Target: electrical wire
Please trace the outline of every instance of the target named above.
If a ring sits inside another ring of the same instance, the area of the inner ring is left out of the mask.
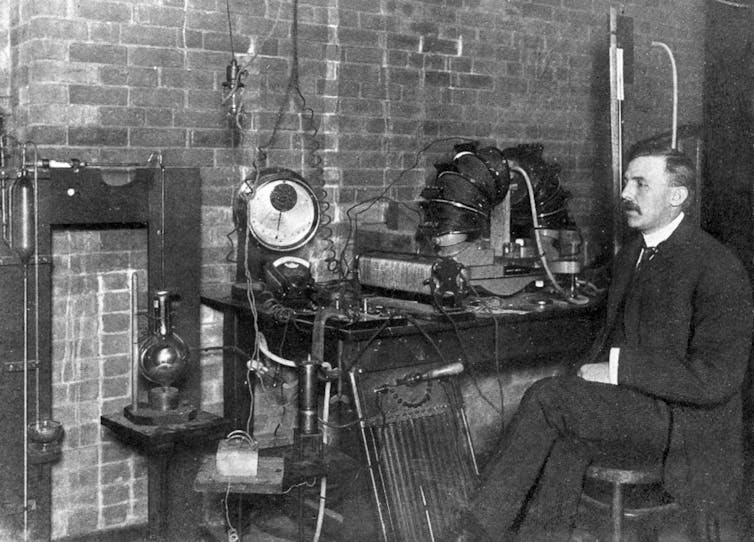
[[[488,316],[492,318],[494,326],[493,331],[493,353],[495,364],[496,381],[498,386],[498,391],[500,395],[500,410],[495,409],[501,415],[501,426],[504,426],[504,385],[501,376],[502,369],[501,365],[500,344],[500,322],[497,315],[482,304],[481,310],[476,312],[485,312]]]
[[[321,477],[320,482],[319,505],[313,542],[319,542],[324,519],[327,490],[327,475]],[[329,407],[331,391],[331,381],[328,379],[325,383],[323,411],[322,419],[326,425],[329,420]],[[328,431],[324,430],[322,432],[323,446],[326,448],[330,440]],[[330,364],[321,364],[324,366]]]
[[[315,478],[310,482],[309,482],[305,480],[301,482],[292,485],[285,490],[280,493],[283,494],[287,494],[291,492],[292,490],[301,487],[305,487],[303,486],[310,488],[314,487],[316,484],[316,478]]]
[[[363,355],[368,349],[371,345],[388,326],[391,322],[391,318],[387,318],[379,327],[368,339],[356,355],[351,359],[350,370],[353,370],[360,361]]]
[[[443,313],[450,323],[453,328],[455,337],[461,349],[463,356],[466,361],[465,366],[468,368],[472,384],[480,398],[492,408],[493,410],[502,415],[502,406],[499,407],[482,391],[472,367],[472,359],[462,338],[462,335],[456,323],[451,316],[442,306],[438,305],[439,310]],[[425,337],[429,338],[429,335],[415,323],[416,327],[420,330]],[[432,341],[434,348],[439,351],[439,347]]]
[[[284,115],[291,101],[297,104],[301,118],[301,128],[304,135],[303,150],[308,150],[307,166],[314,174],[304,175],[309,179],[316,177],[316,183],[309,182],[318,200],[320,221],[318,228],[317,237],[325,243],[324,254],[328,270],[343,278],[343,272],[340,266],[333,238],[332,219],[327,192],[324,188],[322,158],[319,153],[321,146],[318,140],[319,128],[315,121],[315,112],[308,104],[300,87],[298,29],[298,0],[292,0],[292,16],[290,33],[292,44],[292,53],[291,68],[287,84],[276,115],[270,135],[266,142],[257,146],[255,156],[252,162],[253,174],[246,180],[247,185],[250,177],[254,179],[254,186],[249,184],[251,190],[258,184],[260,173],[267,161],[268,156],[267,151],[276,140],[281,127]],[[246,72],[246,64],[238,73]],[[280,14],[279,10],[275,23],[276,25]],[[258,52],[249,62],[256,58]]]
[[[258,324],[258,316],[252,278],[248,262],[248,257],[244,257],[244,272],[247,283],[246,292],[247,299],[252,316],[252,320],[254,333],[254,344],[251,359],[254,360],[258,359],[260,350],[259,343],[260,332]],[[253,386],[251,382],[250,371],[247,371],[247,382],[250,399],[249,413],[247,419],[246,427],[249,434],[253,436],[253,429],[252,425],[254,409],[254,399]],[[249,242],[249,235],[247,234],[245,241],[245,247],[244,254],[248,254]],[[250,226],[247,219],[247,228],[250,228]]]
[[[232,58],[235,60],[236,57],[234,49],[232,24],[230,6],[230,0],[226,0],[226,10],[228,23],[229,33],[229,38],[231,54]]]
[[[529,198],[534,236],[537,247],[538,256],[545,272],[553,288],[567,301],[571,302],[570,297],[557,282],[550,268],[540,237],[540,227],[533,186],[530,177],[524,169],[518,166],[510,167],[511,171],[515,171],[522,175],[526,184]]]
[[[461,137],[447,137],[432,140],[415,153],[414,161],[409,167],[402,170],[395,179],[386,185],[378,195],[355,203],[346,210],[347,224],[347,228],[346,237],[343,243],[339,259],[341,269],[343,269],[344,278],[348,278],[352,272],[351,267],[345,260],[347,250],[352,238],[356,234],[357,226],[358,216],[368,211],[377,203],[384,200],[391,201],[397,201],[385,196],[390,190],[397,183],[410,171],[417,167],[423,154],[435,145],[439,143],[454,141],[472,142],[472,139]],[[396,202],[404,206],[412,212],[417,211],[402,202]],[[355,210],[362,206],[366,207],[357,211],[352,215]]]
[[[732,7],[738,8],[749,9],[754,9],[754,5],[748,4],[744,4],[739,2],[735,2],[730,0],[712,0],[717,3]]]
[[[298,367],[298,363],[294,361],[283,358],[273,353],[269,350],[267,342],[265,337],[263,333],[259,332],[257,336],[259,338],[258,342],[259,350],[267,357],[271,360],[281,365],[288,367],[294,368]]]
[[[230,493],[231,482],[228,482],[227,484],[224,501],[223,499],[226,523],[228,527],[227,536],[228,542],[239,542],[240,539],[237,530],[233,526],[230,520],[229,509],[228,501]]]

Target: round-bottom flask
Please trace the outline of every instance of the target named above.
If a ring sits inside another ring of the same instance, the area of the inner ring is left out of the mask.
[[[141,344],[139,364],[142,375],[148,380],[159,385],[149,391],[149,400],[150,408],[165,411],[177,408],[179,399],[177,388],[171,385],[183,375],[186,369],[189,351],[187,345],[172,329],[170,301],[168,291],[161,290],[155,293],[154,304],[154,313],[155,319],[153,333]]]

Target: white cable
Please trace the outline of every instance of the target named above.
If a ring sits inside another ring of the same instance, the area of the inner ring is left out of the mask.
[[[739,8],[748,9],[754,9],[754,6],[747,4],[745,4],[728,0],[712,0],[714,1],[721,4],[728,6]]]
[[[320,486],[320,490],[318,512],[315,533],[314,532],[313,542],[318,542],[321,535],[321,531],[323,523],[325,509],[327,486],[327,475],[321,477]],[[329,434],[327,424],[329,420],[329,407],[331,391],[331,381],[327,380],[325,384],[322,422],[323,444],[326,450],[329,439]]]
[[[671,49],[663,42],[652,41],[650,46],[660,47],[664,49],[670,58],[672,74],[673,93],[672,128],[671,135],[672,133],[671,147],[673,150],[677,149],[677,118],[678,96],[678,88],[676,63]]]
[[[526,184],[529,197],[530,207],[534,231],[534,236],[539,257],[546,274],[556,291],[562,295],[567,300],[569,297],[556,281],[549,267],[539,234],[540,227],[537,213],[536,204],[533,187],[530,178],[524,169],[515,165],[509,169],[521,174]]]
[[[294,368],[299,365],[294,361],[283,358],[273,353],[269,350],[268,345],[264,334],[260,331],[257,332],[259,350],[268,358],[273,361],[280,364],[285,366]]]

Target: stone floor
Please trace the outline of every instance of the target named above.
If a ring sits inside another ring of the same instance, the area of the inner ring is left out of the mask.
[[[299,542],[296,520],[283,514],[274,514],[258,521],[253,525],[248,526],[240,538],[240,542]],[[352,529],[344,535],[344,526],[334,519],[338,514],[328,517],[319,542],[379,542],[380,538],[373,531],[366,528],[366,522],[373,522],[373,517],[342,520],[365,526],[363,532]],[[572,535],[570,542],[607,542],[611,541],[607,517],[592,515],[588,512],[582,511],[578,527]],[[680,519],[670,519],[662,523],[657,542],[690,542]],[[724,526],[721,532],[721,542],[742,542],[746,539],[736,536],[729,527]],[[633,524],[630,520],[626,525],[623,542],[639,542]],[[307,528],[302,539],[310,542],[313,538],[313,532]],[[227,538],[217,538],[218,541],[229,542]]]

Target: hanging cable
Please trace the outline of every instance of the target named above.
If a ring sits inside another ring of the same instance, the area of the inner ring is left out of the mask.
[[[318,140],[319,129],[315,121],[315,112],[308,104],[300,87],[298,11],[298,0],[293,0],[292,5],[291,35],[292,49],[291,67],[287,84],[277,112],[270,135],[266,142],[257,146],[255,157],[252,162],[253,174],[246,179],[250,189],[257,185],[261,170],[265,167],[268,156],[267,151],[276,140],[281,127],[285,112],[292,103],[299,108],[301,123],[300,127],[304,135],[302,151],[307,155],[305,165],[312,173],[304,176],[308,179],[314,178],[315,182],[309,182],[318,200],[320,215],[320,223],[317,234],[318,238],[325,243],[324,254],[328,270],[343,278],[333,239],[333,231],[330,225],[333,219],[330,213],[330,205],[327,199],[328,194],[324,187],[322,159],[319,153],[321,146]]]
[[[229,33],[229,39],[232,59],[235,60],[236,58],[233,41],[233,35],[231,14],[230,7],[230,0],[226,0],[226,10],[228,23]]]
[[[652,41],[651,46],[663,48],[669,57],[671,65],[672,75],[672,102],[671,147],[673,150],[677,149],[677,119],[678,97],[678,84],[676,63],[672,51],[669,46],[662,42]]]
[[[346,261],[346,255],[348,247],[357,230],[358,220],[358,216],[368,211],[377,203],[383,200],[396,201],[386,197],[386,195],[392,187],[396,185],[408,172],[414,169],[418,166],[421,156],[428,150],[437,144],[452,141],[461,141],[470,142],[474,140],[462,137],[435,138],[415,153],[414,161],[411,165],[400,172],[396,178],[386,185],[378,195],[355,203],[346,210],[347,224],[347,230],[339,258],[340,266],[344,274],[344,278],[348,278],[351,272],[351,266]],[[417,211],[401,202],[397,202],[413,212]]]
[[[527,190],[529,198],[532,218],[532,222],[534,237],[536,243],[538,255],[543,268],[553,288],[568,302],[574,302],[571,298],[557,282],[551,270],[541,241],[540,232],[540,225],[537,210],[534,189],[529,176],[523,168],[515,166],[510,169],[522,175],[527,186]]]
[[[319,542],[324,518],[327,493],[327,476],[325,475],[320,478],[320,487],[318,509],[316,524],[313,542]],[[328,379],[325,383],[323,410],[322,420],[324,424],[322,431],[323,444],[326,449],[329,442],[329,432],[326,427],[329,421],[329,412],[331,389],[331,381]]]

